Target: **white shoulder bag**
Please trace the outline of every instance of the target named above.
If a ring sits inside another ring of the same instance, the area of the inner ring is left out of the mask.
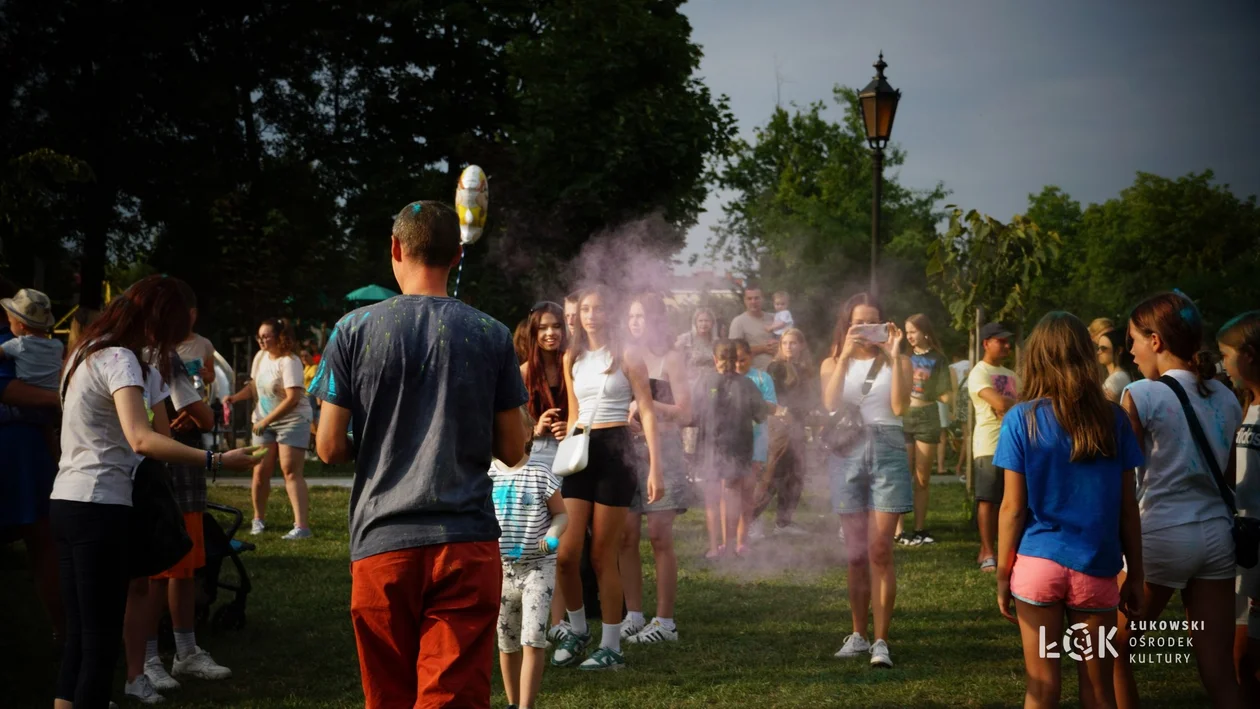
[[[553,474],[562,478],[581,471],[586,468],[589,458],[590,430],[597,418],[599,407],[610,375],[606,373],[594,406],[589,424],[579,432],[580,421],[571,429],[563,440],[559,443],[552,467]]]

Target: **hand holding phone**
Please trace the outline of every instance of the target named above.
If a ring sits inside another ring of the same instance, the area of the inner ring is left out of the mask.
[[[888,341],[889,327],[887,323],[878,323],[874,324],[863,324],[853,325],[848,333],[852,336],[873,344],[881,344]]]

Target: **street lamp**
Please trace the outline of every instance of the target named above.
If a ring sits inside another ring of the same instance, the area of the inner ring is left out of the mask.
[[[859,106],[868,141],[872,151],[873,165],[873,190],[871,252],[870,293],[874,297],[877,292],[876,272],[882,191],[883,150],[889,141],[897,107],[901,93],[889,85],[884,76],[884,70],[887,66],[880,51],[879,60],[873,65],[878,71],[871,81],[859,94]]]

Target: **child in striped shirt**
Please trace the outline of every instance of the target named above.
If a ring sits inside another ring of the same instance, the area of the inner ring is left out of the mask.
[[[547,466],[529,459],[518,468],[509,469],[496,459],[489,472],[493,485],[492,500],[501,530],[500,547],[503,575],[498,634],[501,667],[509,707],[532,707],[539,691],[545,658],[549,613],[555,586],[556,552],[567,521],[559,480]]]

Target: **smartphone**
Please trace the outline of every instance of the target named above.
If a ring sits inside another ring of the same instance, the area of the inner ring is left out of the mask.
[[[888,339],[888,327],[887,323],[880,323],[876,324],[862,324],[851,326],[850,333],[871,343],[885,343]]]

